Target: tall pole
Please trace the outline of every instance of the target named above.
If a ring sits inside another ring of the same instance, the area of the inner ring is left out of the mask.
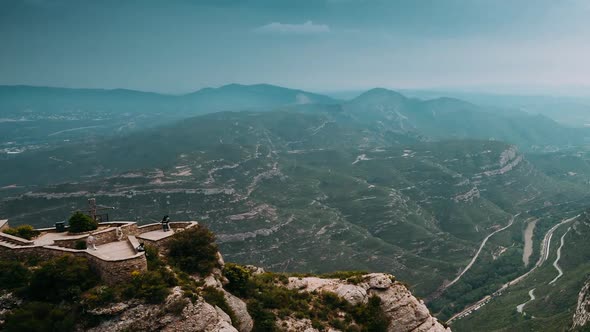
[[[96,200],[95,198],[90,198],[89,200],[88,198],[89,209],[91,216],[94,221],[96,221],[96,215],[97,211]]]

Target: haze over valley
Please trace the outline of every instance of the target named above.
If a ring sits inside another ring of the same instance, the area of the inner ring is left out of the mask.
[[[441,1],[428,10],[410,2],[305,1],[298,7],[289,1],[273,3],[261,0],[248,3],[206,1],[134,4],[109,2],[119,10],[112,14],[107,5],[89,2],[86,7],[71,1],[9,1],[1,6],[16,17],[2,23],[0,36],[11,36],[10,51],[0,58],[0,70],[8,69],[0,80],[0,220],[41,230],[55,227],[94,198],[102,206],[109,206],[108,218],[148,225],[168,216],[175,221],[197,221],[212,231],[224,260],[258,272],[254,266],[276,273],[264,286],[307,280],[300,290],[321,289],[313,275],[333,276],[336,271],[364,271],[338,277],[370,294],[377,272],[394,275],[386,283],[403,282],[423,308],[420,324],[404,330],[391,317],[385,297],[380,304],[390,322],[386,331],[584,331],[589,328],[590,237],[590,101],[586,47],[581,44],[590,29],[582,14],[590,9],[580,2],[497,2],[507,12],[464,1]],[[221,265],[215,283],[221,293],[226,288],[245,301],[244,312],[255,321],[249,329],[236,323],[236,313],[230,310],[230,325],[241,331],[263,331],[259,309],[275,316],[277,330],[304,331],[304,325],[319,331],[380,331],[357,312],[350,329],[339,328],[337,316],[305,317],[236,292]],[[97,318],[96,326],[107,328],[138,303],[127,301],[122,311]],[[99,57],[73,27],[80,29],[108,51]],[[41,48],[42,20],[50,22],[49,48]],[[211,280],[192,275],[198,289],[210,287]],[[0,296],[21,296],[18,290],[0,288]],[[100,19],[109,17],[115,23],[102,32]],[[35,23],[18,32],[18,18]],[[557,17],[567,17],[562,27],[548,22]],[[82,69],[80,54],[95,66]],[[545,44],[554,39],[561,56]],[[569,38],[550,38],[566,31],[572,32]],[[210,45],[207,54],[193,44]],[[223,312],[227,304],[211,301]],[[0,313],[1,320],[15,313]],[[416,26],[411,17],[425,24]]]

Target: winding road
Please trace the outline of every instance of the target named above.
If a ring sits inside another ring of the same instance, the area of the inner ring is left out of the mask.
[[[564,239],[567,234],[571,229],[571,227],[569,227],[566,232],[562,235],[560,242],[560,245],[557,251],[557,255],[556,259],[553,264],[553,265],[558,272],[558,274],[553,280],[549,282],[550,285],[554,283],[563,275],[563,270],[559,267],[558,263],[561,257],[561,252],[562,248],[564,245]]]
[[[486,296],[477,302],[467,307],[460,312],[452,316],[446,323],[449,324],[453,321],[467,316],[474,311],[479,309],[487,303],[493,298],[499,295],[510,286],[514,285],[525,279],[529,275],[544,263],[548,259],[551,241],[553,234],[557,228],[578,218],[581,215],[579,214],[574,217],[562,220],[561,222],[553,226],[546,234],[541,245],[540,256],[537,262],[533,268],[527,272],[511,281],[506,283],[500,288],[492,294]]]
[[[505,226],[491,233],[485,237],[480,246],[478,250],[470,262],[456,278],[449,283],[444,286],[441,291],[445,290],[457,282],[473,265],[490,237],[491,237],[497,233],[504,230],[508,228],[513,225],[514,220],[521,214],[519,213],[514,215],[510,218],[509,223]]]
[[[524,306],[535,299],[534,290],[535,290],[534,288],[530,290],[528,294],[529,294],[530,298],[529,300],[517,306],[516,309],[518,313],[522,313],[524,309]]]

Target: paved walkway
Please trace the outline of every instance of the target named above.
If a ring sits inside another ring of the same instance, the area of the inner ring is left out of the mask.
[[[140,234],[136,237],[138,238],[147,240],[158,241],[165,238],[173,235],[174,231],[172,230],[165,232],[161,230],[156,230],[158,231],[152,231]]]
[[[43,234],[34,240],[35,245],[51,245],[53,244],[55,240],[62,239],[75,238],[81,236],[79,235],[68,235],[68,233],[67,232],[57,233],[52,232],[48,232],[48,233]]]
[[[92,248],[87,248],[88,252],[94,255],[104,259],[120,259],[129,257],[133,256],[137,253],[131,246],[128,241],[118,241],[109,243],[103,245],[97,246],[97,250],[93,250]]]

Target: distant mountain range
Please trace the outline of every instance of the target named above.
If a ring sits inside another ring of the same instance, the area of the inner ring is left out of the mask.
[[[31,150],[48,149],[68,143],[90,143],[108,137],[121,137],[132,131],[156,127],[199,115],[224,111],[248,111],[263,112],[287,110],[306,113],[310,112],[323,113],[368,129],[396,133],[402,141],[408,138],[420,140],[458,139],[467,138],[498,140],[516,144],[524,151],[553,151],[585,143],[588,139],[590,129],[565,127],[542,115],[536,115],[514,110],[480,106],[457,99],[444,97],[426,100],[407,97],[397,92],[381,88],[372,89],[349,101],[339,101],[323,95],[265,84],[251,85],[230,84],[219,88],[207,88],[184,95],[167,95],[129,90],[70,89],[22,86],[0,86],[0,159],[3,153],[20,153]]]
[[[76,110],[142,113],[151,112],[175,112],[195,115],[220,111],[237,110],[261,109],[293,104],[320,103],[335,103],[332,98],[300,90],[291,89],[265,84],[250,85],[230,84],[217,88],[205,88],[192,93],[181,95],[170,95],[124,89],[77,89],[27,86],[0,86],[0,115],[13,114],[24,111],[38,113],[49,113],[54,114]]]

